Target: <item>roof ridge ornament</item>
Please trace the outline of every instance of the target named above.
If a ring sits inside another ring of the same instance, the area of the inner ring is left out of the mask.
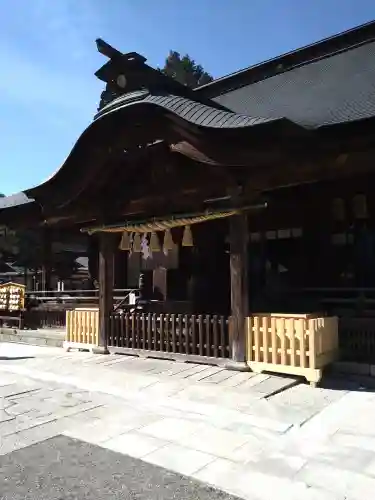
[[[142,63],[146,62],[148,60],[143,56],[136,52],[132,52],[124,54],[113,47],[102,39],[98,38],[96,42],[98,52],[110,59],[121,58],[126,58],[130,61],[136,61]]]
[[[102,93],[98,110],[101,110],[104,106],[125,93],[142,88],[148,79],[147,74],[151,68],[145,64],[147,59],[136,52],[132,52],[124,54],[100,38],[96,40],[97,51],[109,59],[95,74],[96,77],[106,83],[106,88]]]
[[[161,72],[160,70],[153,68],[146,63],[147,59],[137,52],[122,53],[100,38],[96,40],[97,50],[109,59],[101,68],[95,72],[95,76],[102,81],[106,83],[106,88],[102,93],[98,111],[115,99],[127,93],[145,89],[150,90],[162,91],[199,101],[203,100],[194,93],[193,90]],[[214,107],[221,109],[224,107],[216,103],[209,103]]]

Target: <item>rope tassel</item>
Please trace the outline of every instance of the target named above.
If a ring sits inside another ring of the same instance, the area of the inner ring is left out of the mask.
[[[184,230],[182,242],[182,246],[185,247],[192,247],[194,246],[192,233],[191,228],[189,225],[186,225]]]
[[[129,251],[131,248],[131,233],[124,231],[122,235],[121,240],[119,245],[119,249],[123,251]]]
[[[136,253],[140,253],[141,251],[141,237],[140,233],[136,233],[134,234],[133,243],[133,252]]]
[[[174,246],[174,244],[172,236],[170,228],[165,231],[164,238],[163,248],[165,251],[172,250]]]
[[[158,236],[156,232],[152,232],[151,234],[150,241],[150,250],[153,252],[159,252],[160,250],[160,244]]]

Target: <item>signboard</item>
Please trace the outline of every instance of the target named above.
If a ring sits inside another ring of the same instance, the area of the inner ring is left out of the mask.
[[[18,311],[24,309],[25,301],[25,286],[11,282],[9,283],[0,284],[0,310],[5,311]]]

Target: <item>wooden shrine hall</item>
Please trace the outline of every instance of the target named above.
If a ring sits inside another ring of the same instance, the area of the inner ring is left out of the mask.
[[[200,356],[225,358],[231,366],[242,369],[246,358],[245,325],[250,310],[297,312],[314,313],[322,307],[294,302],[257,300],[268,270],[290,276],[290,283],[300,286],[344,286],[354,257],[348,245],[350,231],[355,241],[360,231],[373,231],[375,212],[371,192],[375,178],[375,65],[375,21],[220,79],[196,89],[189,89],[146,64],[146,58],[134,52],[124,54],[99,39],[96,47],[108,60],[95,74],[105,85],[97,115],[77,141],[62,167],[47,181],[36,187],[0,200],[0,223],[14,228],[31,227],[57,231],[68,228],[88,235],[92,272],[99,281],[99,330],[98,351],[106,352],[108,347],[155,350]],[[138,315],[113,309],[114,280],[131,287],[142,273],[144,291],[151,303],[147,312]]]

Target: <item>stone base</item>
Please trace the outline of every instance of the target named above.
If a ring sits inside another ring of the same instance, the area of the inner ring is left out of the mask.
[[[63,347],[63,343],[65,338],[65,329],[47,329],[49,328],[34,330],[22,330],[14,328],[2,327],[0,329],[0,342],[4,342],[19,343],[40,346],[59,347],[59,348]]]
[[[345,374],[366,376],[375,377],[375,364],[363,363],[353,362],[339,361],[332,364],[331,369],[333,373]]]
[[[230,370],[242,372],[247,372],[251,371],[249,367],[245,361],[241,362],[232,360],[227,360],[224,365],[224,368]]]
[[[103,354],[107,355],[110,354],[110,353],[107,347],[101,346],[94,346],[93,348],[92,346],[91,352],[94,354]]]

